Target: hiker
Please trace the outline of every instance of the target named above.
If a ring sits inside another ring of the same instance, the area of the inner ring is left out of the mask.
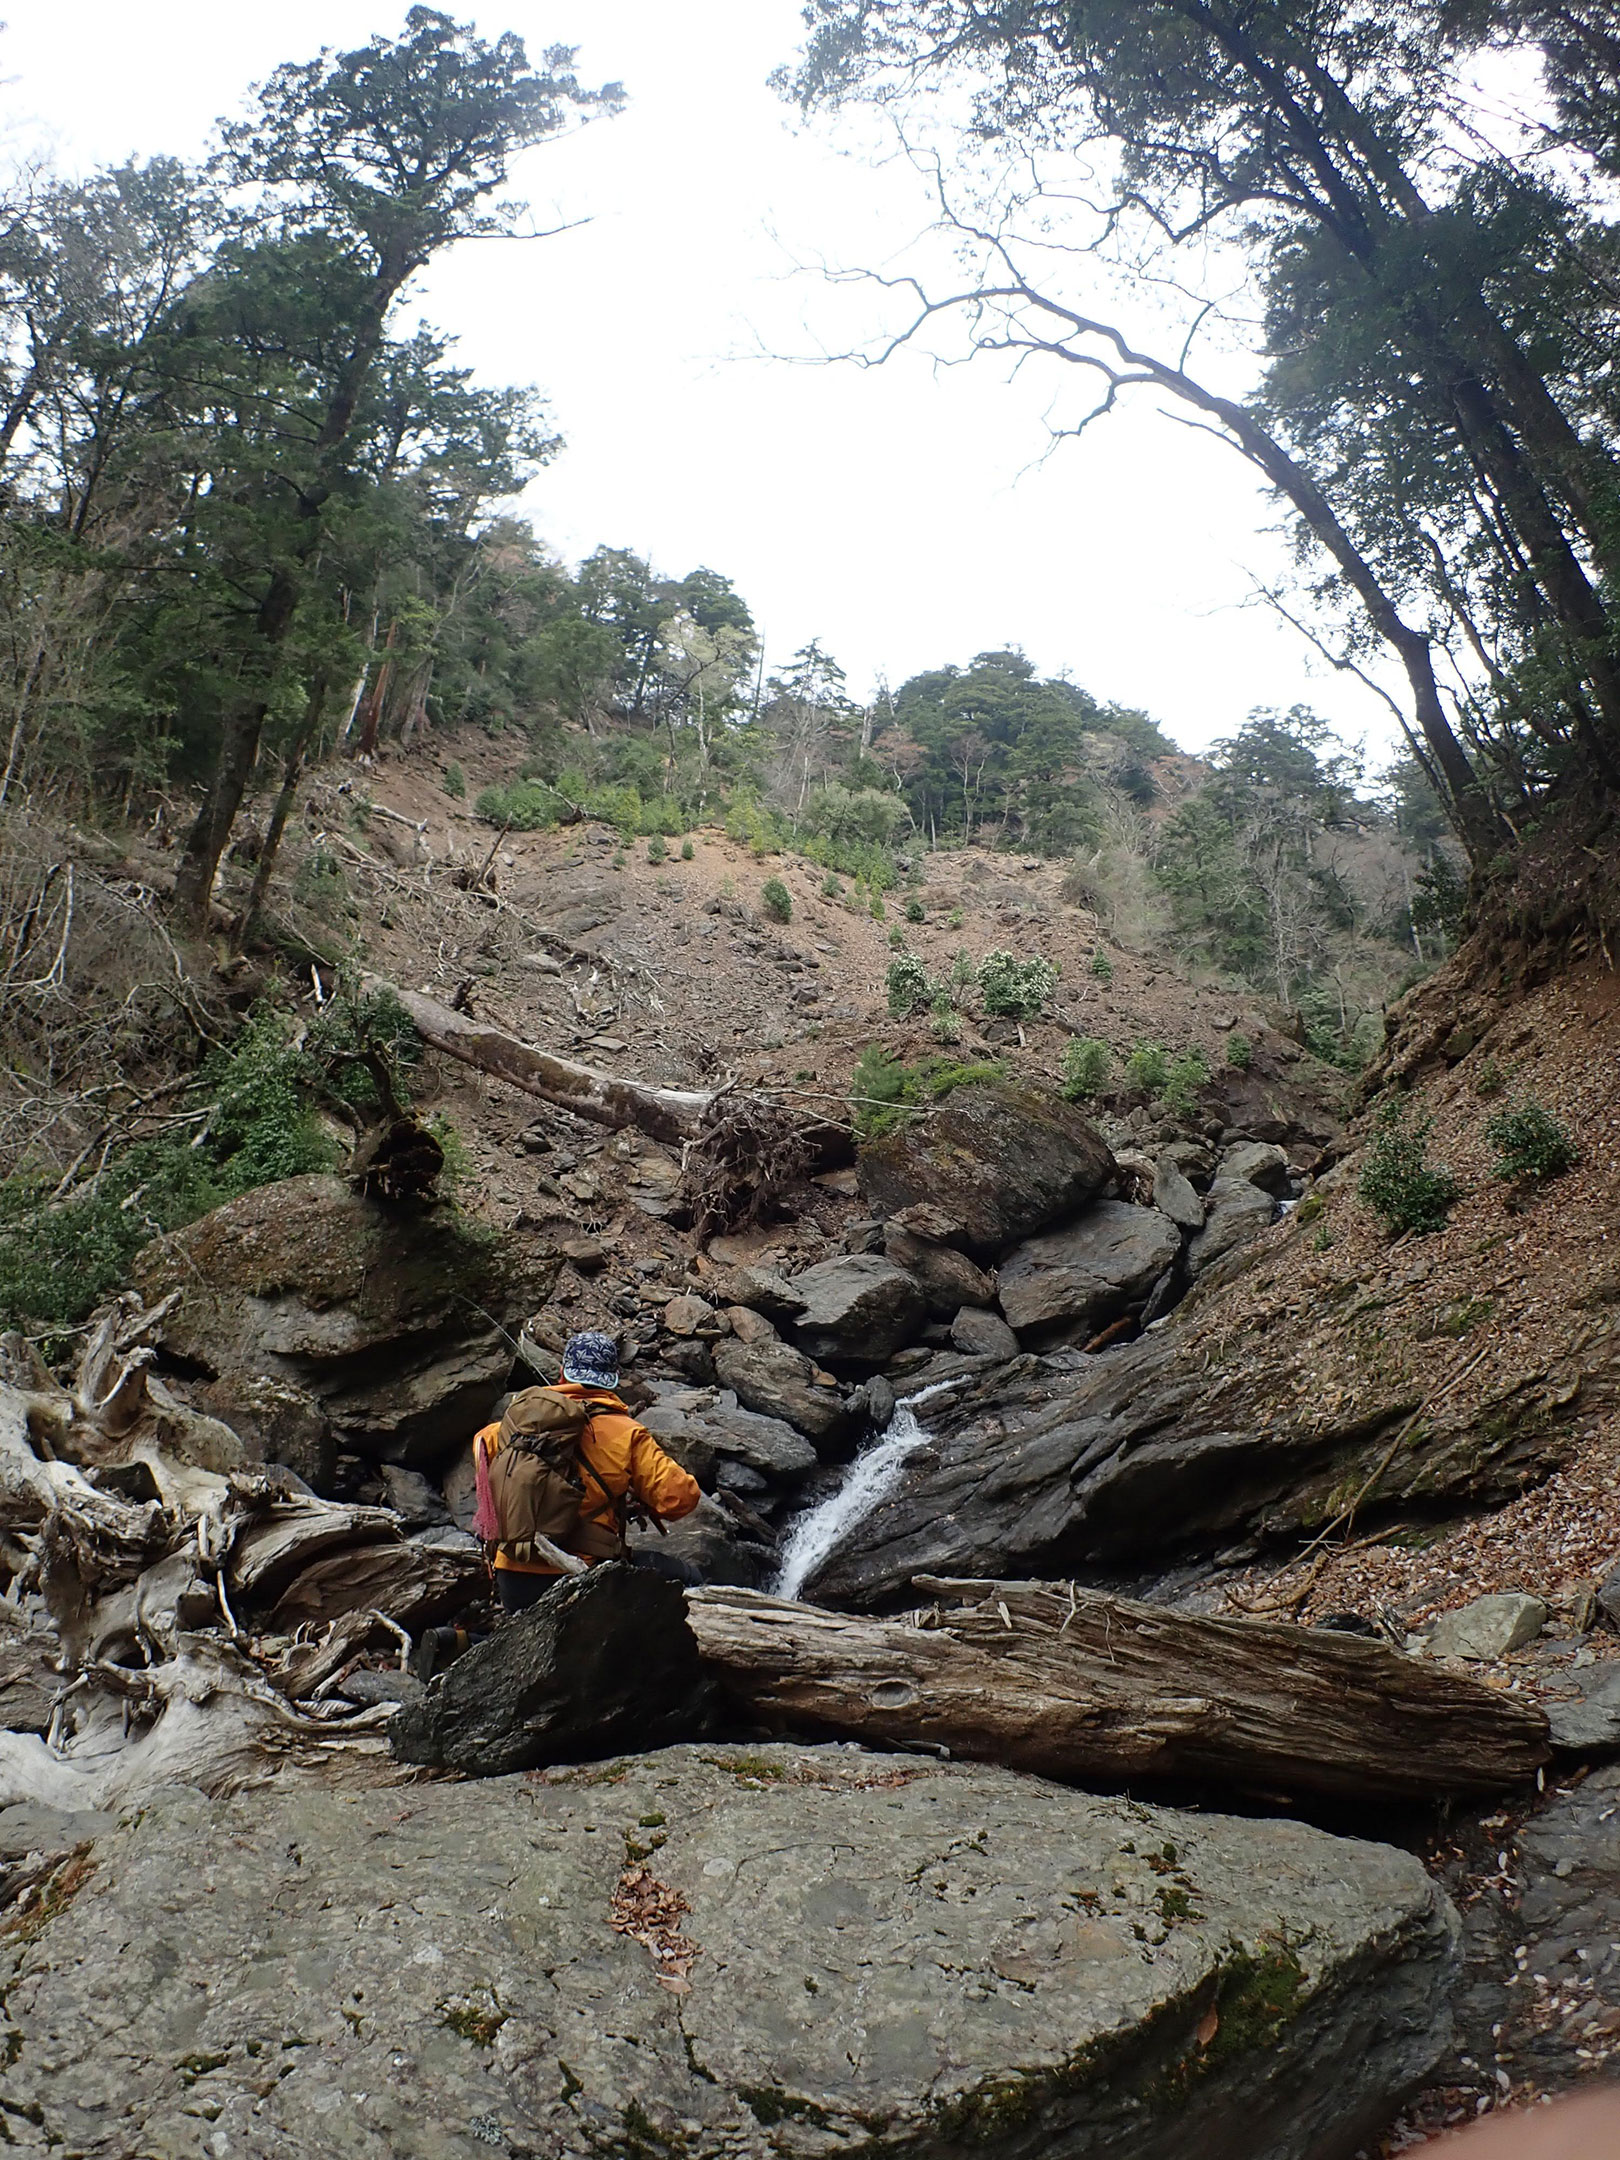
[[[613,1336],[593,1331],[571,1336],[564,1349],[561,1381],[551,1388],[529,1387],[513,1397],[500,1421],[486,1426],[474,1436],[479,1505],[474,1530],[494,1547],[494,1577],[501,1604],[507,1612],[523,1612],[565,1571],[543,1553],[547,1543],[589,1563],[622,1558],[692,1584],[701,1579],[693,1567],[659,1551],[629,1547],[624,1531],[633,1516],[661,1523],[690,1515],[701,1499],[699,1485],[631,1415],[618,1394],[618,1348]]]

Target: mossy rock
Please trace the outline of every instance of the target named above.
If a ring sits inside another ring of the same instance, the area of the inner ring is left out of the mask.
[[[1027,1237],[1075,1218],[1113,1182],[1115,1159],[1098,1131],[1080,1109],[1048,1089],[1008,1080],[959,1087],[913,1121],[865,1145],[860,1152],[860,1191],[875,1211],[888,1216],[925,1202],[957,1226],[952,1241],[977,1258],[989,1258]]]

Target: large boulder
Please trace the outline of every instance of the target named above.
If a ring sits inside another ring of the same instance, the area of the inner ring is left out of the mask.
[[[1006,1258],[999,1271],[999,1296],[1005,1318],[1015,1330],[1049,1334],[1060,1325],[1081,1336],[1094,1331],[1144,1298],[1181,1252],[1181,1233],[1159,1210],[1119,1201],[1104,1201],[1072,1227],[1023,1242]]]
[[[702,1484],[711,1484],[718,1461],[738,1461],[774,1483],[797,1483],[818,1466],[819,1458],[811,1443],[787,1421],[743,1408],[733,1391],[660,1385],[654,1399],[639,1412],[640,1421]]]
[[[1456,1919],[1414,1856],[1288,1822],[1175,1812],[982,1768],[834,1748],[708,1744],[537,1778],[341,1792],[283,1784],[220,1800],[166,1793],[115,1827],[81,1816],[71,1829],[95,1840],[75,1891],[45,1901],[8,1983],[7,2120],[27,2150],[474,2160],[477,2154],[678,2153],[685,2160],[819,2160],[836,2151],[1015,2160],[1350,2160],[1447,2047]]]
[[[838,1389],[819,1382],[811,1359],[769,1333],[747,1343],[734,1336],[714,1345],[713,1360],[716,1377],[746,1408],[785,1422],[823,1448],[841,1442],[851,1421]]]
[[[949,1244],[933,1241],[890,1220],[883,1228],[883,1248],[885,1256],[915,1281],[925,1297],[930,1314],[947,1320],[963,1307],[989,1307],[995,1302],[995,1278]]]
[[[390,1746],[397,1759],[486,1777],[601,1756],[628,1745],[654,1745],[701,1732],[707,1692],[679,1585],[660,1573],[614,1561],[557,1582],[533,1606],[478,1643],[435,1678],[420,1701],[406,1706],[390,1725]]]
[[[886,1216],[925,1204],[954,1226],[958,1243],[975,1258],[991,1258],[1020,1240],[1075,1217],[1114,1181],[1114,1158],[1095,1126],[1073,1105],[1046,1089],[1009,1081],[958,1087],[930,1110],[862,1148],[859,1167],[861,1191],[874,1210]]]
[[[534,1241],[493,1238],[446,1205],[413,1211],[368,1201],[336,1178],[310,1176],[261,1187],[145,1247],[134,1262],[134,1284],[150,1303],[178,1288],[183,1300],[165,1328],[166,1351],[212,1377],[207,1406],[270,1449],[284,1431],[302,1475],[318,1467],[330,1439],[343,1449],[416,1466],[439,1459],[487,1416],[511,1369],[507,1326],[548,1297],[561,1263]]]
[[[870,1374],[913,1338],[926,1319],[927,1307],[923,1292],[910,1276],[884,1256],[868,1253],[827,1260],[799,1273],[792,1282],[806,1301],[795,1330],[798,1343],[816,1362],[859,1375]]]
[[[1214,1179],[1207,1196],[1204,1227],[1188,1245],[1189,1270],[1196,1276],[1240,1246],[1250,1242],[1272,1223],[1277,1211],[1273,1195],[1242,1178],[1228,1176],[1224,1171]]]

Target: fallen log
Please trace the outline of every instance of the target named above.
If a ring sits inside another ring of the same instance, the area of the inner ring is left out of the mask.
[[[713,1097],[709,1092],[662,1088],[557,1057],[499,1029],[464,1016],[425,994],[404,989],[369,973],[361,979],[366,993],[386,995],[398,1001],[429,1047],[545,1101],[560,1105],[594,1122],[616,1128],[634,1126],[656,1139],[677,1144],[698,1138]]]
[[[917,1589],[939,1602],[904,1619],[870,1619],[719,1587],[689,1592],[687,1609],[706,1669],[732,1697],[768,1722],[855,1737],[875,1745],[932,1748],[1081,1785],[1119,1785],[1146,1778],[1229,1787],[1249,1793],[1407,1800],[1495,1791],[1530,1779],[1549,1758],[1547,1718],[1531,1702],[1370,1641],[1282,1624],[1195,1617],[1066,1585],[917,1578]]]

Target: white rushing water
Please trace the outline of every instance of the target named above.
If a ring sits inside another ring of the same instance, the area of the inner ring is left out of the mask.
[[[893,1489],[908,1458],[931,1437],[915,1416],[914,1407],[958,1383],[945,1380],[898,1402],[886,1430],[854,1460],[843,1483],[829,1496],[798,1519],[789,1530],[773,1595],[786,1599],[797,1599],[802,1587],[838,1545]]]

